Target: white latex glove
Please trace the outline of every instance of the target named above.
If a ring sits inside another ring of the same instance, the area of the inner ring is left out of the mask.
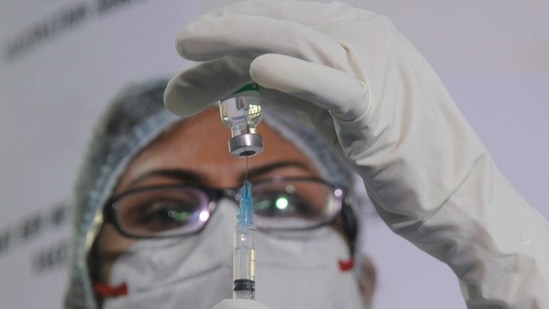
[[[259,302],[253,300],[239,299],[225,299],[211,309],[269,309],[267,306]]]
[[[177,75],[170,82],[165,94],[165,105],[176,114],[191,115],[253,81],[262,86],[262,97],[312,125],[322,134],[327,144],[345,160],[351,163],[362,178],[379,214],[392,230],[414,243],[418,247],[448,264],[460,279],[463,294],[469,308],[549,308],[549,230],[547,222],[521,198],[496,167],[480,141],[459,112],[432,68],[385,17],[337,3],[325,4],[304,2],[266,1],[252,1],[234,5],[203,16],[183,30],[177,40],[177,50],[186,59],[204,62]]]

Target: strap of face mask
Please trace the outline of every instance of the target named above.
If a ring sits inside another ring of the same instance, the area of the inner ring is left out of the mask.
[[[358,225],[356,216],[352,208],[348,203],[348,201],[345,201],[342,206],[341,215],[340,213],[341,223],[344,232],[348,239],[349,243],[351,256],[354,256],[356,249],[356,245],[358,234]]]
[[[128,295],[128,289],[127,284],[124,282],[119,285],[113,286],[115,285],[111,285],[104,283],[96,283],[93,285],[93,289],[95,293],[104,298],[115,297],[124,296]]]
[[[339,266],[339,270],[340,268],[341,272],[346,272],[352,270],[354,267],[354,258],[351,257],[350,259],[346,260],[341,260],[343,259],[338,260]]]

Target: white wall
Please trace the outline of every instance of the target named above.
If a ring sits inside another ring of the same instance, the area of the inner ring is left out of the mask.
[[[10,0],[0,2],[0,308],[58,308],[65,281],[66,250],[64,245],[68,232],[67,213],[63,205],[69,195],[79,161],[91,127],[108,99],[126,82],[146,77],[172,74],[186,64],[176,56],[173,42],[177,31],[194,16],[228,1],[124,0]],[[348,0],[353,3],[389,16],[438,70],[461,109],[484,140],[502,170],[532,204],[549,218],[547,176],[549,172],[549,142],[544,132],[549,132],[549,34],[549,2],[532,0],[518,1],[500,0],[440,2],[434,1]],[[389,232],[379,220],[371,218],[367,228],[367,249],[378,265],[381,278],[375,308],[464,308],[455,279],[446,267]],[[22,52],[8,57],[6,50],[26,46]],[[30,35],[27,29],[42,29],[41,35]],[[73,12],[72,19],[66,17],[69,11]]]
[[[187,64],[177,56],[174,46],[175,33],[198,12],[194,1],[162,0],[39,0],[21,1],[13,0],[0,2],[0,95],[1,99],[0,124],[0,235],[11,235],[11,241],[0,249],[0,308],[61,308],[61,294],[65,288],[66,241],[68,237],[68,212],[58,225],[51,223],[52,213],[69,198],[78,165],[93,124],[106,103],[120,87],[128,82],[153,76],[169,76]],[[15,56],[7,57],[7,48],[27,37],[26,49]],[[28,29],[42,29],[42,36],[29,34]],[[66,17],[70,11],[75,12],[72,19]]]

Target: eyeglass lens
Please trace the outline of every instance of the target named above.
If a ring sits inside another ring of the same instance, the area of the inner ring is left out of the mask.
[[[174,186],[170,187],[162,187],[139,190],[120,196],[113,206],[118,227],[127,235],[139,237],[166,237],[194,233],[202,228],[212,214],[209,208],[211,197],[207,190],[191,186]],[[284,180],[278,181],[261,182],[254,185],[252,193],[258,229],[297,229],[310,227],[324,223],[332,219],[339,211],[341,207],[341,191],[323,182],[310,180]],[[233,198],[238,201],[239,193]]]

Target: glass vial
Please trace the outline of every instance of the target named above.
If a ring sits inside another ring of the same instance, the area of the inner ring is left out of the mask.
[[[243,87],[227,98],[220,101],[219,104],[221,119],[225,126],[231,129],[231,138],[228,143],[229,145],[229,152],[236,157],[244,157],[253,156],[259,153],[263,150],[263,144],[262,137],[256,133],[257,126],[262,119],[261,106],[261,102],[259,92],[259,86],[254,83]]]

